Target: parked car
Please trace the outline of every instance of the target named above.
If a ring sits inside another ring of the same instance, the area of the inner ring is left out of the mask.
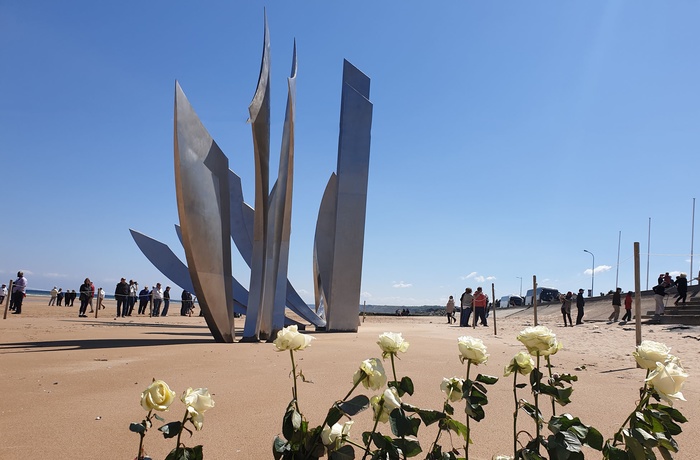
[[[554,288],[538,287],[536,296],[538,304],[555,301],[559,300],[560,292]],[[533,305],[533,290],[531,289],[526,292],[525,305]]]
[[[498,302],[498,308],[507,308],[519,306],[523,306],[525,304],[525,300],[523,297],[514,294],[510,295],[502,296]]]

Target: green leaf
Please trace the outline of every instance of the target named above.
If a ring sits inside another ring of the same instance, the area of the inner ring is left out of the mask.
[[[647,447],[655,447],[658,443],[656,437],[652,434],[640,428],[636,428],[631,431],[632,436],[640,442]]]
[[[339,404],[339,409],[349,416],[353,416],[369,407],[370,402],[368,397],[364,395],[358,395],[348,401]],[[338,421],[331,423],[329,422],[330,427],[331,426]]]
[[[420,419],[407,416],[405,412],[401,409],[394,409],[390,414],[389,419],[392,432],[396,437],[416,436],[418,431],[418,427],[420,424]]]
[[[445,403],[444,408],[445,413],[449,415],[454,415],[454,409],[449,403]]]
[[[160,416],[159,415],[154,413],[153,416],[159,421],[163,422],[166,420]]]
[[[143,434],[147,431],[146,430],[145,426],[141,423],[130,423],[129,428],[130,431],[137,433]]]
[[[468,439],[468,430],[465,424],[462,423],[453,419],[447,419],[445,422],[445,427],[449,430],[454,432],[464,439],[466,442]]]
[[[603,446],[604,439],[601,433],[595,428],[591,426],[587,426],[588,430],[587,429],[587,434],[583,442],[593,449],[600,451],[602,450]]]
[[[161,426],[158,430],[162,432],[165,439],[176,437],[182,429],[182,422],[177,421],[175,422],[171,422],[165,425]]]
[[[165,460],[203,460],[203,446],[199,445],[192,448],[182,447],[174,449],[169,453]]]
[[[624,435],[625,446],[627,447],[628,451],[631,454],[631,458],[635,460],[645,460],[648,458],[647,453],[647,449],[643,446],[641,442],[633,437],[628,436]],[[655,458],[654,456],[650,458]]]
[[[498,378],[498,377],[486,375],[478,374],[476,378],[476,381],[484,384],[491,385],[495,384],[499,379]]]
[[[604,458],[607,460],[630,460],[631,458],[625,450],[612,446],[607,441],[603,449]]]
[[[543,421],[541,414],[534,405],[529,403],[525,401],[521,401],[521,406],[524,412],[532,418],[538,423],[542,423]]]
[[[301,422],[302,420],[301,415],[296,410],[295,406],[292,401],[289,406],[283,418],[283,423],[282,428],[283,436],[287,439],[291,441],[295,434],[301,427]]]
[[[376,446],[380,449],[384,449],[388,446],[386,445],[391,445],[392,441],[390,437],[382,435],[383,434],[376,432],[372,433],[372,440]]]
[[[466,399],[467,399],[467,403],[475,404],[484,405],[488,404],[488,400],[486,394],[475,386],[473,386],[469,395]]]
[[[575,382],[579,379],[576,375],[568,374],[561,374],[554,378],[555,382],[559,383],[560,382],[565,382],[570,383]]]
[[[402,391],[412,396],[414,392],[414,386],[412,381],[408,376],[404,376],[401,380],[399,387]]]
[[[408,412],[417,413],[425,425],[428,426],[438,421],[447,417],[445,413],[433,410],[424,410],[412,405],[403,403],[401,408]]]
[[[422,449],[417,441],[413,440],[405,439],[395,439],[394,444],[397,448],[401,450],[406,457],[413,457],[417,455],[422,452]]]
[[[355,453],[353,447],[349,445],[345,445],[330,453],[329,458],[331,460],[350,460],[355,459]]]
[[[273,456],[275,460],[278,460],[282,458],[285,452],[289,452],[290,448],[289,443],[284,439],[276,436],[273,442]]]
[[[471,404],[467,403],[465,409],[466,414],[473,419],[478,422],[484,418],[485,414],[484,410],[482,406],[478,404]]]
[[[527,386],[527,384],[525,383],[519,383],[521,384],[516,384],[515,387],[519,389],[521,389]]]
[[[667,413],[674,421],[680,423],[684,423],[688,421],[686,417],[682,415],[682,413],[675,408],[660,404],[651,404],[647,407]]]
[[[671,454],[667,449],[662,446],[658,446],[658,449],[662,456],[664,460],[673,460],[673,456]]]

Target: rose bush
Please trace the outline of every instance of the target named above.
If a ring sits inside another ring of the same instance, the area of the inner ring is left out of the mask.
[[[377,395],[369,399],[374,415],[374,420],[383,423],[387,422],[392,411],[401,407],[401,401],[397,391],[395,388],[387,388],[381,395]]]

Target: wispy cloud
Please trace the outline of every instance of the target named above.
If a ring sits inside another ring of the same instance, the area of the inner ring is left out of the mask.
[[[395,283],[392,286],[392,287],[397,288],[408,288],[412,287],[412,284],[410,283],[406,283],[403,281],[399,281],[401,282]]]
[[[67,278],[68,276],[67,274],[55,273],[45,273],[42,275],[48,278]]]
[[[477,274],[477,272],[472,272],[465,276],[460,277],[462,278],[460,279],[465,280],[475,277]]]

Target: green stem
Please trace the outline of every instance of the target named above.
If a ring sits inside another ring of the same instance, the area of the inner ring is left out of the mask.
[[[372,436],[376,431],[379,421],[379,414],[380,415],[383,408],[384,401],[382,397],[379,402],[378,405],[378,409],[379,413],[377,416],[376,414],[376,417],[372,431],[370,435],[365,446],[365,451],[363,456],[362,459],[363,460],[369,455],[369,450],[372,440]]]
[[[391,353],[390,356],[391,356],[391,360],[392,370],[394,381],[398,383],[397,376],[396,378],[395,364],[394,357],[394,353]]]
[[[294,358],[294,350],[290,350],[290,354],[292,367],[293,379],[293,398],[295,402],[295,406],[298,413],[301,414],[298,401],[297,384],[297,376],[295,363]]]
[[[467,412],[466,417],[467,438],[465,444],[465,460],[469,460],[469,442],[471,437],[470,428],[470,420],[469,415]],[[471,363],[471,360],[467,360],[468,363],[467,368],[465,383],[469,385],[471,391],[471,383],[469,379]],[[471,403],[470,395],[466,395],[465,399],[467,404]]]
[[[551,368],[550,355],[546,356],[546,357],[548,372],[550,380],[552,379],[552,372]],[[555,399],[552,395],[551,398],[552,412],[552,416],[556,416],[556,412]]]
[[[436,437],[434,441],[430,447],[429,452],[432,452],[434,448],[437,444],[443,430],[442,425],[442,419],[438,424],[438,429]],[[445,401],[443,408],[443,412],[447,412],[448,402],[449,401]]]
[[[179,458],[179,454],[181,435],[184,428],[184,426],[189,416],[189,413],[187,409],[185,409],[185,414],[183,418],[177,438],[176,453],[175,458]]]
[[[541,441],[540,434],[541,429],[540,424],[539,398],[540,388],[541,375],[540,368],[540,356],[538,352],[537,355],[536,366],[539,378],[536,379],[534,391],[534,400],[536,412],[535,414],[536,416],[536,451],[539,455],[540,449],[540,445]]]
[[[139,433],[140,437],[140,439],[138,451],[137,460],[142,460],[143,457],[142,452],[143,446],[143,442],[145,435],[146,430],[147,432],[147,422],[149,422],[153,410],[149,410],[147,416],[143,422],[145,422],[143,424],[145,429],[143,433]]]
[[[644,392],[644,396],[641,398],[639,403],[622,424],[620,428],[613,437],[613,446],[617,445],[617,440],[621,433],[624,429],[627,424],[631,419],[637,411],[641,410],[648,402],[651,396],[651,392],[647,390],[646,380],[643,392]],[[647,375],[649,374],[649,370],[647,370]]]
[[[516,385],[517,381],[517,376],[518,372],[516,371],[514,372],[513,387],[513,392],[515,407],[513,418],[513,442],[514,454],[513,458],[517,458],[517,426],[518,408],[519,410],[518,404],[517,389]]]
[[[312,448],[309,450],[304,458],[308,459],[313,451],[313,448],[318,440],[324,427],[328,425],[328,418],[330,414],[330,410],[329,412],[321,425],[321,429],[317,431],[317,432],[313,439],[311,444]],[[345,402],[356,388],[361,383],[363,379],[360,379],[357,383],[356,382],[347,394],[340,402],[341,403]],[[362,371],[365,376],[368,375]],[[337,401],[334,405],[338,405]]]

